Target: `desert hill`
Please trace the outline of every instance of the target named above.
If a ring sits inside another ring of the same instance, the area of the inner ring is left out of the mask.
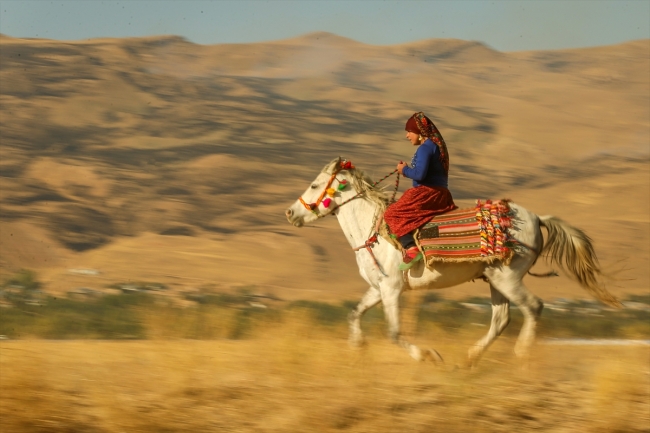
[[[554,214],[589,232],[606,268],[622,263],[625,270],[611,290],[618,294],[647,293],[650,281],[650,39],[587,49],[501,53],[475,41],[430,40],[401,45],[372,46],[327,33],[315,33],[292,39],[254,44],[197,45],[177,36],[71,41],[0,37],[0,273],[8,275],[23,267],[36,270],[50,292],[65,292],[79,286],[97,288],[122,281],[156,281],[181,291],[207,287],[226,291],[245,286],[286,298],[355,299],[365,289],[349,247],[333,218],[301,231],[286,224],[283,213],[329,160],[342,154],[376,178],[392,171],[397,160],[408,160],[413,153],[403,136],[404,121],[415,111],[423,110],[435,121],[449,145],[452,166],[450,186],[460,205],[472,205],[472,199],[509,197],[540,214]],[[587,297],[577,285],[564,279],[527,281],[540,297]],[[447,296],[488,293],[482,282],[440,292]],[[98,269],[99,275],[77,275],[69,269]]]

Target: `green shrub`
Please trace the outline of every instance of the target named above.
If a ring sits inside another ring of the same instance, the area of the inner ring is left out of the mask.
[[[37,279],[35,272],[26,269],[22,269],[14,276],[10,278],[3,284],[2,288],[14,287],[19,288],[26,291],[34,291],[40,289],[41,283]]]
[[[347,334],[347,316],[357,302],[347,300],[338,305],[312,301],[294,301],[283,306],[260,308],[250,305],[251,295],[243,293],[235,294],[213,294],[197,297],[195,307],[179,307],[170,298],[154,295],[149,292],[133,292],[99,297],[83,300],[50,297],[42,304],[19,302],[13,307],[0,310],[0,334],[13,338],[32,337],[54,339],[71,339],[80,338],[103,339],[183,338],[194,339],[241,339],[272,332],[291,315],[298,320],[311,321],[310,327],[342,335]],[[594,306],[588,303],[569,304],[566,312],[545,309],[539,321],[538,332],[539,337],[571,338],[648,338],[650,334],[650,315],[649,311],[628,309],[618,311],[598,310],[597,314],[586,314],[581,308]],[[465,307],[460,302],[439,300],[435,302],[423,302],[417,312],[418,328],[422,333],[437,329],[453,334],[462,329],[476,329],[477,334],[481,332],[475,324],[490,325],[491,309],[477,310]],[[385,336],[386,325],[382,309],[379,305],[364,314],[362,326],[366,335]],[[503,335],[515,337],[519,333],[523,320],[522,312],[513,308],[511,312],[511,323]],[[34,273],[23,272],[10,280],[15,287],[19,281],[27,287],[39,287]],[[468,299],[476,303],[486,299]]]
[[[56,339],[93,338],[109,339],[144,338],[144,329],[139,320],[137,312],[133,307],[150,303],[150,297],[144,293],[135,295],[109,295],[85,302],[70,299],[54,298],[49,298],[44,305],[38,306],[23,305],[5,309],[0,317],[0,334],[6,335],[12,338],[27,336]]]

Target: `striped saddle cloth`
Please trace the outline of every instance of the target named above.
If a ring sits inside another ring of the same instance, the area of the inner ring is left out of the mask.
[[[432,265],[436,262],[456,262],[479,261],[491,262],[497,260],[509,262],[513,253],[508,236],[508,230],[511,225],[510,209],[507,200],[493,201],[489,200],[483,201],[478,200],[474,208],[455,210],[435,217],[416,232],[416,241],[428,265]]]

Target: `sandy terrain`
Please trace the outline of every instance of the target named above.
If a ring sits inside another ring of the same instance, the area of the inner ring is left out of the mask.
[[[539,214],[555,214],[588,232],[606,269],[625,268],[610,290],[620,296],[647,292],[650,285],[650,40],[587,49],[502,53],[474,41],[432,40],[396,46],[370,46],[323,32],[267,43],[200,46],[172,36],[132,39],[104,39],[70,42],[0,37],[0,224],[0,272],[7,277],[23,267],[35,270],[49,292],[64,293],[78,287],[101,289],[110,284],[128,281],[162,282],[179,291],[209,287],[224,291],[246,286],[287,299],[355,299],[365,290],[351,252],[334,219],[320,222],[315,228],[295,229],[285,222],[282,211],[302,192],[324,164],[341,154],[377,178],[389,172],[399,159],[409,159],[413,151],[403,137],[403,121],[417,109],[431,115],[449,145],[452,165],[450,187],[460,205],[471,205],[474,198],[510,198]],[[545,299],[588,296],[567,278],[527,281],[533,292]],[[470,283],[442,293],[446,296],[488,295],[485,283]],[[98,275],[72,274],[69,269],[94,269]]]

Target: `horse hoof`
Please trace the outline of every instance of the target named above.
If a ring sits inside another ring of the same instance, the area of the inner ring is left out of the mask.
[[[476,371],[479,359],[468,359],[461,368],[465,371],[470,372]]]
[[[424,352],[424,359],[432,362],[437,365],[443,365],[445,364],[444,360],[440,354],[434,349],[428,349],[428,350]]]

